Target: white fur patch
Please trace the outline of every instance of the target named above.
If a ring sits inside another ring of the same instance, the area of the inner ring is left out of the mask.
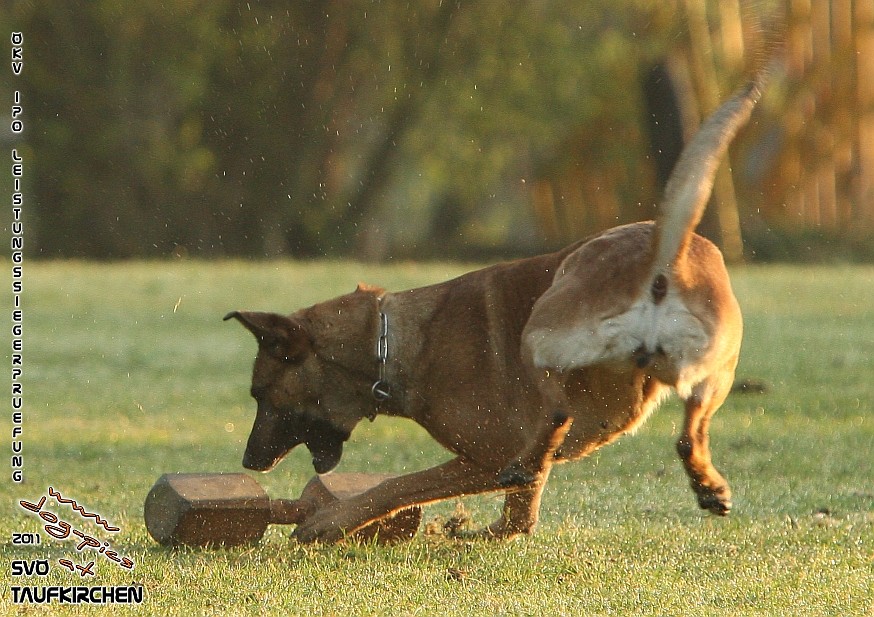
[[[633,364],[635,355],[641,348],[654,355],[660,348],[665,354],[654,356],[654,370],[664,382],[677,388],[682,397],[704,375],[697,375],[696,365],[709,346],[709,337],[702,323],[687,309],[680,296],[671,289],[661,303],[655,304],[647,293],[624,312],[608,317],[590,319],[582,323],[578,322],[571,328],[540,328],[529,333],[526,341],[532,352],[535,366],[546,369],[569,370],[601,364]]]

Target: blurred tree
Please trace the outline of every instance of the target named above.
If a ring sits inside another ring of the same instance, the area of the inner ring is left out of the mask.
[[[29,60],[24,89],[31,115],[27,140],[35,155],[34,193],[40,254],[105,257],[180,253],[252,255],[346,253],[359,248],[368,227],[390,226],[399,217],[385,206],[393,198],[408,199],[412,187],[424,212],[453,194],[461,221],[479,218],[476,205],[507,183],[513,187],[539,167],[575,124],[596,118],[610,92],[620,98],[622,78],[633,70],[635,54],[622,58],[639,36],[619,15],[636,15],[645,2],[625,0],[606,8],[599,3],[533,1],[507,4],[450,0],[330,0],[289,3],[272,0],[187,0],[169,5],[116,0],[56,4],[37,0],[14,4],[10,21],[27,34]],[[500,239],[489,231],[481,239],[489,243]],[[524,195],[512,205],[524,212]],[[622,104],[622,114],[634,113],[632,106]],[[624,119],[613,113],[618,128]]]
[[[32,190],[36,203],[28,210],[41,255],[111,257],[168,253],[179,234],[198,234],[196,220],[186,206],[197,203],[214,162],[212,154],[201,142],[198,108],[204,85],[205,60],[189,27],[194,21],[185,22],[154,3],[120,3],[103,0],[94,2],[44,3],[13,3],[13,22],[24,33],[27,56],[22,87],[28,121],[25,137],[33,154]],[[197,7],[198,19],[209,19],[209,7]]]
[[[257,250],[270,254],[292,253],[302,255],[347,249],[356,225],[374,208],[376,192],[386,183],[389,155],[417,113],[437,71],[440,47],[457,6],[455,2],[354,2],[350,0],[288,4],[274,0],[228,6],[222,21],[223,50],[213,72],[214,96],[208,100],[205,114],[213,130],[207,139],[220,158],[235,197],[226,207],[227,211],[240,204],[236,227],[264,240]]]
[[[652,216],[658,192],[643,103],[642,68],[661,62],[684,73],[687,92],[679,100],[687,131],[735,84],[746,42],[737,16],[750,8],[762,13],[783,2],[790,4],[791,74],[802,87],[778,86],[769,108],[778,110],[788,98],[790,113],[765,125],[773,132],[751,130],[735,151],[761,164],[739,194],[753,204],[738,215],[737,203],[714,207],[716,230],[737,235],[737,221],[747,225],[752,207],[769,221],[776,220],[775,203],[803,212],[805,224],[872,219],[871,83],[865,51],[871,48],[874,0],[829,0],[825,9],[809,0],[710,0],[694,21],[686,16],[698,4],[684,0],[523,0],[506,4],[479,0],[212,0],[181,0],[171,3],[98,0],[59,3],[18,1],[0,15],[0,25],[24,32],[27,68],[15,85],[25,96],[27,149],[32,158],[29,246],[48,256],[128,257],[185,253],[200,255],[417,255],[467,247],[484,252],[507,247],[514,252],[567,240],[619,222]],[[813,30],[829,32],[828,43],[814,43]],[[768,153],[775,140],[790,153]],[[853,102],[844,107],[828,93]],[[822,59],[841,57],[834,67]]]

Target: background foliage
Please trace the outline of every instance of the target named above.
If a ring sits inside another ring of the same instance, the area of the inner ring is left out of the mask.
[[[28,168],[28,248],[38,256],[132,257],[175,254],[269,256],[351,255],[365,257],[534,251],[622,221],[650,217],[658,192],[640,85],[653,65],[672,59],[688,63],[693,87],[687,98],[701,116],[713,105],[706,91],[722,96],[735,86],[745,61],[730,52],[749,38],[751,17],[771,14],[778,1],[756,0],[697,3],[686,0],[530,0],[508,3],[471,0],[311,0],[291,3],[274,0],[181,0],[174,2],[16,0],[0,17],[3,30],[24,32],[25,72],[0,86],[5,101],[14,88],[23,93],[27,128],[21,145]],[[870,243],[845,227],[851,222],[874,228],[874,204],[866,184],[874,172],[874,161],[852,127],[873,127],[874,95],[868,100],[861,53],[874,38],[874,0],[792,1],[785,28],[796,52],[735,158],[745,234],[763,238],[753,253],[773,257],[787,253],[776,229],[810,230],[831,240],[852,237],[853,254],[872,253]],[[850,188],[843,216],[817,216],[829,193],[827,161],[838,161],[831,183]],[[786,151],[804,156],[784,165]],[[701,57],[710,64],[695,74]],[[778,125],[784,112],[792,127]]]

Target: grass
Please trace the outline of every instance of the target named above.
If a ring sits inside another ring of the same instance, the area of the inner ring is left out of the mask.
[[[641,431],[583,461],[557,468],[546,492],[540,527],[534,536],[500,544],[458,541],[422,532],[410,543],[391,547],[352,544],[330,547],[301,547],[288,539],[288,529],[273,526],[258,546],[230,550],[165,550],[150,540],[141,519],[142,501],[156,477],[167,471],[237,471],[254,410],[246,392],[255,343],[239,326],[220,322],[226,311],[239,308],[287,311],[352,289],[359,279],[397,289],[442,280],[467,269],[457,265],[400,265],[378,268],[346,263],[136,263],[105,265],[61,262],[27,264],[25,287],[25,484],[3,483],[2,553],[5,587],[0,598],[0,614],[46,614],[46,607],[10,604],[9,585],[144,585],[146,600],[142,607],[113,606],[120,613],[174,615],[867,615],[874,615],[874,270],[869,267],[762,267],[738,269],[732,277],[746,317],[745,345],[738,377],[766,382],[767,392],[732,395],[711,428],[715,461],[734,486],[735,509],[727,520],[700,513],[673,450],[681,415],[675,401],[662,408]],[[347,448],[340,470],[408,471],[444,461],[448,456],[412,423],[382,418],[360,426]],[[77,552],[72,541],[56,541],[42,530],[45,522],[17,506],[18,499],[38,500],[50,485],[122,529],[112,535],[54,505],[49,509],[136,562],[132,572],[94,556],[97,577],[81,579],[57,564],[61,558],[84,564],[89,551]],[[295,496],[312,473],[305,451],[295,451],[273,473],[258,478],[272,496]],[[16,559],[48,559],[52,570],[46,578],[11,577],[9,564]],[[495,518],[501,500],[489,495],[463,501],[478,525]],[[14,532],[43,532],[37,548],[11,546]],[[427,507],[426,522],[451,515],[455,502]],[[55,607],[59,614],[93,614],[93,607]]]

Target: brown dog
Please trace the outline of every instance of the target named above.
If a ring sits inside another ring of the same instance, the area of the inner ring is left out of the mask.
[[[353,293],[283,316],[270,313],[232,312],[225,319],[236,318],[259,339],[251,389],[258,410],[242,464],[249,469],[268,471],[292,448],[303,442],[310,450],[317,473],[329,472],[340,461],[343,444],[359,421],[379,413],[413,419],[456,457],[437,467],[389,480],[357,497],[328,506],[297,527],[293,535],[301,541],[335,541],[378,518],[410,506],[462,495],[507,489],[502,516],[484,532],[498,539],[532,531],[537,521],[541,494],[553,462],[577,459],[640,425],[672,387],[685,402],[686,420],[677,448],[701,507],[722,515],[730,509],[730,488],[710,462],[708,423],[731,387],[741,341],[741,316],[718,248],[693,233],[709,197],[716,168],[739,127],[747,120],[762,88],[758,79],[734,95],[706,121],[684,152],[669,183],[658,221],[617,227],[555,253],[489,267],[437,285],[396,293],[361,286]]]

